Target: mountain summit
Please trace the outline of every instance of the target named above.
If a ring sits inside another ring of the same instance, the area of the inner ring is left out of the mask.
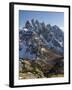
[[[50,49],[55,53],[62,55],[64,54],[64,34],[62,30],[57,26],[56,25],[52,26],[49,24],[45,25],[45,23],[44,22],[40,23],[37,19],[35,22],[33,18],[31,21],[31,24],[28,20],[26,23],[24,27],[22,28],[24,29],[19,31],[19,34],[20,38],[19,36],[20,40],[20,57],[21,57],[23,56],[21,55],[26,56],[25,49],[28,48],[30,49],[30,45],[32,45],[32,47],[36,47],[37,44],[40,43],[44,45],[46,45],[44,46]],[[38,49],[38,46],[37,47]]]

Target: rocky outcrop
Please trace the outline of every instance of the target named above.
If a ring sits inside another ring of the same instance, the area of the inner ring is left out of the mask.
[[[43,57],[41,58],[36,59],[38,60],[30,60],[28,59],[20,60],[21,66],[20,68],[22,68],[19,74],[20,75],[20,79],[31,79],[34,78],[32,79],[39,78],[46,78],[53,77],[53,75],[57,75],[55,76],[59,75],[63,76],[64,72],[64,67],[63,62],[64,64],[63,59],[63,57],[55,56],[53,54],[52,52],[52,54],[53,56],[49,57],[48,55],[48,59],[43,59]]]

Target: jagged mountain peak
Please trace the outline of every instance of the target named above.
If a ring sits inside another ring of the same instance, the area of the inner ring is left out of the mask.
[[[63,44],[64,46],[63,42],[64,44],[64,35],[60,28],[56,25],[52,26],[49,24],[46,25],[44,22],[42,23],[37,20],[32,19],[31,21],[27,21],[24,28],[23,27],[23,32],[22,30],[18,33],[20,33],[20,40],[21,40],[23,44],[22,43],[23,46],[20,45],[20,47],[23,47],[23,49],[24,50],[20,51],[20,57],[25,57],[23,56],[28,57],[29,55],[30,59],[31,59],[36,57],[36,53],[38,52],[32,50],[35,49],[37,50],[38,47],[43,46],[44,46],[52,50],[54,53],[63,55],[64,51],[63,47],[64,48]],[[27,50],[29,50],[27,54],[28,55],[25,55]],[[26,43],[27,44],[24,43],[25,41]]]

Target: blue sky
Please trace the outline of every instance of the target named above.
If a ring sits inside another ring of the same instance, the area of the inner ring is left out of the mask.
[[[32,19],[36,20],[36,19],[40,22],[45,22],[45,24],[51,24],[52,26],[55,25],[59,26],[61,28],[65,27],[64,26],[64,13],[62,12],[55,12],[41,11],[32,11],[20,10],[19,13],[19,26],[20,28],[24,26],[26,21],[28,20],[31,21]]]

